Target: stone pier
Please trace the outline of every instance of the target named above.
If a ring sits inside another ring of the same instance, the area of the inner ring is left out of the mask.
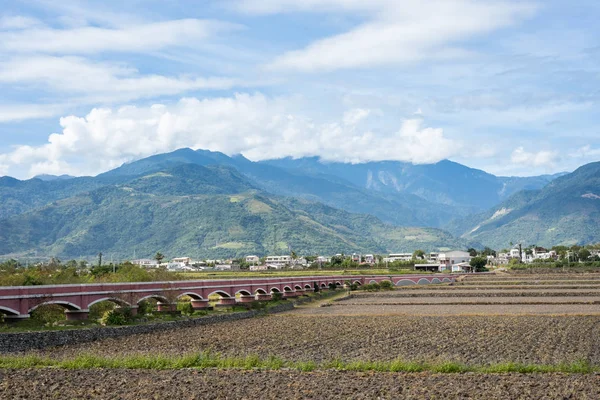
[[[215,305],[220,306],[231,306],[236,305],[236,298],[234,297],[221,297],[217,304]]]
[[[202,300],[192,299],[191,302],[192,308],[195,310],[203,310],[209,308],[209,300]]]
[[[248,304],[246,303],[251,303],[255,301],[255,296],[251,295],[241,295],[238,302],[241,303]]]

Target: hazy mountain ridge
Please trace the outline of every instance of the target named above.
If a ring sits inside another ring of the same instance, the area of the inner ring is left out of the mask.
[[[519,192],[495,207],[483,213],[475,215],[450,223],[446,228],[455,234],[470,240],[476,240],[497,248],[507,247],[509,242],[550,246],[559,244],[592,243],[600,241],[600,161],[582,166],[572,173],[557,178],[540,190]]]
[[[353,164],[334,162],[324,162],[316,157],[294,159],[288,158],[261,162],[274,166],[316,174],[327,174],[337,176],[347,180],[357,186],[388,194],[412,194],[433,203],[437,203],[447,206],[456,214],[463,215],[485,210],[497,204],[519,190],[541,188],[561,174],[529,177],[500,177],[444,159],[436,164],[414,164],[396,161],[387,161]]]

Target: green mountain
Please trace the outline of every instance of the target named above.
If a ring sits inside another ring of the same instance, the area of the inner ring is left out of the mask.
[[[373,216],[354,214],[305,199],[293,199],[276,196],[257,189],[250,180],[231,167],[173,163],[161,170],[154,170],[146,174],[121,175],[121,181],[55,201],[49,204],[0,221],[0,254],[13,256],[42,255],[70,258],[81,256],[91,258],[101,252],[118,258],[147,257],[160,250],[169,257],[185,255],[202,258],[242,256],[248,254],[287,253],[290,249],[302,254],[323,254],[359,252],[383,253],[397,251],[408,251],[421,248],[427,251],[443,248],[466,248],[468,243],[441,230],[430,228],[402,228],[386,225]]]
[[[572,173],[559,177],[540,190],[520,192],[486,212],[468,217],[451,223],[447,227],[451,232],[468,240],[475,240],[497,249],[508,247],[510,242],[527,245],[534,244],[542,246],[549,246],[563,244],[576,244],[595,243],[600,241],[600,161],[582,166]]]
[[[316,175],[309,172],[282,168],[264,163],[253,162],[241,156],[229,157],[222,153],[203,150],[180,149],[173,152],[157,155],[129,163],[99,176],[103,179],[121,179],[125,177],[154,172],[170,166],[185,163],[201,165],[222,165],[234,167],[257,187],[267,192],[283,196],[291,196],[316,201],[354,213],[364,213],[373,215],[388,223],[401,226],[430,226],[437,227],[456,217],[448,207],[433,203],[412,194],[398,193],[394,194],[378,192],[359,187],[339,176],[323,174]]]

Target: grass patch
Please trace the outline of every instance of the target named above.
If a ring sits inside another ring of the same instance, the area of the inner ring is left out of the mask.
[[[593,365],[586,361],[546,365],[538,364],[502,363],[484,366],[471,366],[450,361],[431,363],[398,360],[386,361],[371,361],[367,360],[347,361],[336,359],[319,363],[312,361],[290,361],[271,355],[266,358],[253,354],[242,357],[225,357],[217,353],[206,351],[201,353],[197,353],[180,356],[152,355],[142,355],[115,357],[105,357],[89,354],[83,354],[71,359],[58,360],[34,355],[16,355],[0,356],[0,368],[17,369],[51,367],[67,369],[116,368],[129,369],[168,370],[187,368],[205,369],[209,368],[250,370],[254,369],[275,370],[286,368],[307,372],[318,370],[332,370],[366,372],[399,372],[416,373],[421,372],[446,373],[463,373],[467,372],[482,373],[566,373],[588,374],[600,372],[600,366]]]

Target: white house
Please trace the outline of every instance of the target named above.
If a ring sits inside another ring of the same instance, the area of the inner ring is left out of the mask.
[[[265,262],[267,265],[280,268],[290,264],[292,260],[290,255],[284,255],[282,256],[267,256]]]
[[[397,261],[411,261],[412,259],[412,253],[395,253],[393,254],[389,254],[389,255],[384,261],[390,262]]]
[[[251,265],[249,268],[250,271],[261,271],[269,269],[267,265]]]
[[[174,263],[181,263],[187,266],[191,265],[192,263],[192,259],[189,257],[176,257],[178,258],[173,258],[172,261]]]
[[[428,256],[428,262],[435,263],[437,263],[439,259],[439,253],[437,252],[430,252]]]
[[[452,266],[456,264],[467,263],[467,264],[471,261],[471,257],[469,253],[464,251],[449,251],[451,252],[440,253],[438,257],[438,261],[440,265],[440,270],[450,269],[451,268],[453,272],[457,272]]]
[[[365,263],[370,264],[374,264],[375,262],[375,258],[373,254],[368,254],[364,256],[365,262]]]
[[[247,263],[255,265],[260,263],[260,259],[258,256],[254,255],[248,255],[250,256],[246,256],[245,260]]]
[[[158,263],[156,260],[152,259],[135,259],[137,260],[132,260],[133,265],[137,265],[149,268],[154,268],[158,267]]]

